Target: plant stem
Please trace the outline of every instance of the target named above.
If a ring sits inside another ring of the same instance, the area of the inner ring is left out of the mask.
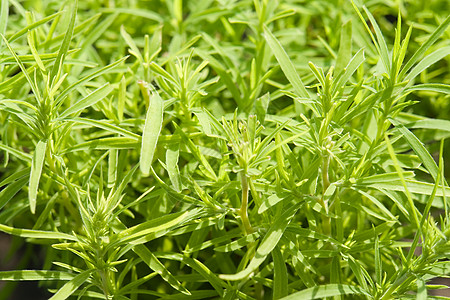
[[[242,221],[245,231],[246,234],[250,234],[254,232],[252,227],[248,218],[248,194],[249,188],[247,179],[247,175],[243,172],[241,174],[242,195],[241,207],[239,211],[239,214],[242,220]]]
[[[322,177],[323,191],[320,203],[324,209],[327,214],[329,209],[327,201],[325,199],[325,193],[328,188],[330,185],[328,169],[329,169],[329,156],[325,156],[324,158],[323,156],[322,171]],[[331,221],[330,217],[325,216],[321,214],[323,230],[324,234],[330,235],[331,233]]]

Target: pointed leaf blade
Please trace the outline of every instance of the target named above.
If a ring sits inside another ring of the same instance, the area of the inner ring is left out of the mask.
[[[431,155],[426,149],[422,142],[410,131],[403,125],[397,122],[398,121],[390,120],[393,124],[402,134],[412,149],[419,157],[422,161],[425,167],[430,173],[434,180],[437,178],[439,170],[434,160]]]
[[[350,19],[341,27],[340,40],[339,48],[337,57],[335,71],[337,75],[342,71],[343,71],[345,67],[351,59],[352,51],[352,24]]]
[[[327,284],[325,285],[315,286],[290,295],[286,297],[282,298],[282,300],[294,300],[301,299],[305,300],[318,299],[323,299],[327,297],[355,294],[358,295],[369,295],[363,290],[355,286],[340,284]]]
[[[435,30],[427,41],[423,44],[421,46],[413,55],[405,65],[400,74],[400,78],[408,72],[411,68],[420,58],[437,39],[445,32],[447,28],[450,24],[450,14],[441,25]]]
[[[38,142],[35,150],[34,155],[32,159],[32,163],[30,175],[29,190],[28,196],[29,196],[30,209],[33,214],[35,213],[36,205],[36,201],[39,183],[44,163],[45,154],[47,145],[47,142],[42,140]]]
[[[49,300],[62,300],[66,299],[70,296],[83,284],[87,281],[93,271],[92,270],[88,270],[81,273],[61,287],[56,294],[52,296]]]
[[[31,281],[64,280],[70,280],[76,277],[72,274],[67,272],[60,271],[38,270],[18,270],[14,271],[0,271],[0,280],[9,281]]]
[[[152,270],[156,272],[168,283],[174,288],[184,294],[188,295],[192,294],[185,288],[181,284],[169,271],[157,258],[154,254],[149,251],[148,248],[143,245],[138,245],[133,248],[133,250]]]
[[[72,105],[63,112],[60,116],[60,118],[65,118],[95,104],[99,101],[107,96],[113,89],[113,87],[108,83],[107,83],[97,89],[96,90],[77,102],[73,105]]]
[[[58,239],[77,241],[77,238],[72,235],[67,234],[59,232],[45,231],[39,230],[23,229],[11,227],[6,225],[0,224],[0,231],[13,235],[25,238],[48,239],[55,239],[60,240]]]
[[[64,37],[64,39],[58,52],[58,54],[53,66],[50,76],[51,80],[52,80],[57,77],[61,70],[64,59],[69,49],[69,47],[74,31],[76,15],[77,15],[78,1],[79,0],[76,0],[72,9],[71,7],[72,11],[71,16],[68,28]],[[56,82],[58,80],[55,80],[55,84]]]
[[[285,260],[278,246],[272,251],[272,255],[274,263],[274,272],[273,295],[273,299],[279,299],[288,295],[288,272],[286,267]]]
[[[154,93],[150,100],[150,104],[147,113],[143,132],[142,139],[140,159],[140,168],[142,172],[145,176],[149,176],[151,165],[156,148],[157,142],[161,131],[163,119],[163,101],[161,97],[156,93]],[[145,95],[150,98],[149,91],[146,87]]]
[[[166,152],[166,162],[169,178],[174,188],[179,193],[182,189],[181,179],[180,172],[178,167],[179,151],[179,144],[177,144],[169,146]]]
[[[304,98],[309,98],[309,95],[301,79],[296,70],[294,65],[280,43],[269,29],[266,26],[264,29],[264,35],[266,40],[268,44],[275,56],[278,62],[286,77],[292,85],[297,95]]]
[[[423,71],[433,64],[450,54],[450,46],[440,48],[430,54],[422,59],[411,71],[405,78],[404,80],[406,81],[410,81],[420,74]]]
[[[245,269],[235,274],[222,274],[218,277],[225,280],[236,281],[244,279],[248,276],[258,268],[277,245],[290,221],[293,217],[299,208],[301,204],[296,205],[292,206],[283,213],[273,224],[269,229],[266,234],[264,238],[258,248],[255,255],[248,265]]]

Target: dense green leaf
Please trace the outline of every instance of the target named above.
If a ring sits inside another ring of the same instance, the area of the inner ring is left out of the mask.
[[[320,0],[252,1],[35,1],[0,0],[0,233],[5,234],[6,260],[19,263],[0,273],[0,299],[14,298],[17,281],[33,280],[54,295],[51,299],[244,299],[393,299],[432,297],[432,290],[443,288],[429,283],[436,277],[447,277],[450,228],[448,173],[444,161],[448,160],[449,115],[448,28],[450,21],[445,0],[395,2],[352,0],[353,6],[337,0],[332,6]],[[37,248],[45,270],[28,270]]]

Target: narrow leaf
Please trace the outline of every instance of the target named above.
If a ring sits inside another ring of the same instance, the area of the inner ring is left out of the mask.
[[[55,61],[52,69],[50,75],[50,80],[53,80],[55,84],[57,80],[54,80],[58,75],[61,71],[62,66],[65,58],[69,49],[69,46],[73,35],[78,7],[78,0],[75,0],[74,7],[71,8],[71,16],[68,27],[64,36],[64,39],[58,52],[58,55]]]
[[[5,151],[8,153],[13,155],[21,160],[26,162],[30,162],[32,160],[32,156],[27,153],[23,152],[6,145],[2,144],[0,144],[0,149]]]
[[[249,234],[237,240],[231,242],[225,245],[217,247],[214,248],[214,251],[221,252],[231,252],[240,249],[248,244],[254,242],[258,237],[259,239],[259,234],[255,232],[250,234]]]
[[[153,11],[140,8],[141,9],[129,8],[116,7],[112,8],[106,8],[101,10],[107,13],[117,13],[126,14],[134,16],[138,16],[144,18],[155,21],[159,23],[165,22],[164,21],[164,20],[161,15],[160,15]]]
[[[155,253],[155,256],[162,258],[181,261],[190,267],[197,272],[210,283],[221,297],[223,296],[223,288],[228,288],[229,286],[223,281],[213,272],[206,266],[196,259],[194,259],[178,253],[169,253]]]
[[[56,294],[52,296],[49,300],[62,300],[66,299],[70,296],[82,285],[87,281],[93,271],[91,270],[86,270],[78,275],[74,278],[61,287]]]
[[[363,295],[370,296],[363,290],[355,286],[340,284],[325,284],[327,285],[322,285],[306,289],[283,298],[281,300],[296,300],[300,299],[304,300],[319,299],[323,299],[327,297],[331,297],[335,296],[355,294],[356,295]]]
[[[430,54],[421,60],[411,71],[405,78],[404,80],[406,81],[410,81],[413,79],[423,71],[436,62],[440,60],[450,54],[450,46],[440,48]]]
[[[352,52],[352,25],[351,20],[345,23],[341,28],[339,48],[336,63],[335,70],[337,75],[344,70],[351,58]]]
[[[58,239],[77,241],[77,238],[71,235],[63,233],[58,232],[46,231],[37,230],[23,229],[15,228],[1,224],[0,225],[0,231],[13,235],[26,238],[47,239]]]
[[[333,94],[340,88],[347,83],[347,82],[353,74],[364,61],[365,60],[363,48],[355,54],[346,67],[342,76],[339,77],[337,82],[334,84],[333,89]]]
[[[20,37],[33,29],[42,25],[52,20],[61,14],[62,13],[61,11],[56,13],[42,19],[32,24],[31,24],[24,28],[18,31],[12,36],[8,39],[8,42],[11,43],[18,39]],[[2,3],[2,8],[3,6],[3,2]],[[6,0],[6,2],[8,2],[8,0]],[[5,0],[3,0],[1,1],[5,1]],[[8,7],[8,5],[5,6]]]
[[[166,162],[168,174],[173,187],[178,192],[182,191],[181,178],[178,166],[179,150],[179,144],[175,144],[170,146],[169,146],[166,152]]]
[[[18,180],[8,185],[7,187],[0,191],[0,209],[4,207],[17,192],[23,188],[27,183],[29,178],[26,175]]]
[[[100,68],[99,69],[89,73],[89,74],[75,82],[68,87],[60,94],[58,96],[55,100],[56,106],[60,106],[67,95],[75,89],[81,86],[81,84],[104,74],[117,66],[128,58],[128,56],[123,58],[122,58],[115,62],[107,66]]]
[[[37,194],[44,161],[47,143],[41,140],[37,144],[32,160],[29,185],[29,194],[28,192],[29,199],[30,209],[33,214],[35,213],[36,203]]]
[[[385,66],[385,72],[390,73],[390,61],[389,52],[385,41],[382,33],[375,19],[368,9],[364,5],[363,8],[368,17],[377,37],[377,43],[374,41],[384,66]]]
[[[420,46],[420,47],[413,55],[405,65],[400,74],[400,78],[406,74],[410,69],[422,56],[428,49],[445,31],[449,25],[450,23],[450,14],[441,25],[437,28],[426,42]]]
[[[125,40],[127,44],[130,48],[131,49],[130,53],[134,55],[140,62],[141,63],[143,63],[144,60],[139,49],[136,45],[133,39],[127,32],[125,29],[126,28],[122,25],[120,29],[120,32],[122,36]]]
[[[402,134],[412,149],[419,157],[422,161],[425,167],[430,173],[435,181],[438,176],[438,168],[434,160],[421,141],[410,131],[403,125],[395,121],[390,119],[392,123]]]
[[[283,213],[273,224],[269,229],[257,250],[255,255],[246,268],[236,274],[222,274],[218,277],[225,280],[236,281],[244,279],[248,276],[258,268],[277,245],[290,221],[300,207],[300,203],[296,205],[292,206]]]
[[[121,80],[119,85],[118,102],[117,112],[119,121],[122,122],[123,118],[125,105],[126,101],[126,89],[127,89],[125,76],[123,76]]]
[[[135,138],[123,137],[113,137],[107,138],[97,139],[79,144],[75,146],[65,149],[63,153],[78,151],[89,150],[98,149],[96,150],[125,149],[134,149],[139,146],[139,142]]]
[[[1,36],[2,38],[11,53],[15,59],[26,79],[29,84],[34,95],[39,102],[41,101],[41,96],[39,91],[35,83],[31,78],[29,73],[18,56],[13,49],[10,44],[2,34]],[[30,67],[31,72],[35,71],[33,66],[31,69]]]
[[[0,33],[1,35],[5,35],[8,21],[9,9],[9,7],[8,0],[1,0],[0,7]],[[1,39],[0,42],[0,46],[1,46],[3,41]]]
[[[280,43],[267,27],[264,27],[264,35],[266,40],[268,44],[275,56],[286,77],[292,85],[297,95],[304,98],[309,98],[309,95],[301,79],[296,70],[294,65]]]
[[[424,278],[418,278],[417,281],[417,291],[416,300],[424,300],[428,299],[427,292],[427,288],[424,280],[422,279]]]
[[[424,120],[419,120],[410,124],[408,124],[408,127],[413,128],[429,129],[436,130],[449,131],[450,133],[450,122],[449,120],[435,119],[422,119]]]
[[[183,293],[183,294],[190,295],[190,292],[184,287],[181,284],[154,255],[154,254],[149,251],[148,248],[143,245],[138,245],[133,248],[133,250],[152,270],[156,272],[168,283],[177,290]]]
[[[140,159],[140,168],[142,172],[145,176],[149,175],[151,166],[156,148],[157,142],[161,131],[163,119],[163,101],[161,97],[155,92],[149,100],[150,102],[149,107],[147,112],[142,138],[141,150]],[[150,93],[149,89],[145,87],[145,89],[141,83],[141,87],[143,94],[144,92],[144,97],[150,98]]]
[[[286,265],[282,254],[278,246],[272,251],[272,255],[274,263],[274,269],[273,292],[273,299],[279,299],[285,296],[287,296],[288,292],[288,274]]]
[[[93,105],[99,101],[103,99],[113,90],[113,86],[111,86],[108,82],[85,97],[75,103],[65,110],[59,117],[61,118],[65,118],[82,110]]]
[[[450,85],[446,84],[435,83],[431,83],[429,84],[421,84],[415,85],[406,89],[406,92],[413,91],[430,91],[442,93],[446,94],[450,94]]]
[[[72,280],[75,276],[74,274],[66,272],[60,271],[36,270],[19,270],[15,271],[0,271],[0,280],[11,281],[37,281],[58,280]]]
[[[160,231],[169,230],[177,226],[181,226],[185,222],[199,216],[202,210],[198,209],[192,209],[192,210],[165,215],[156,219],[145,222],[122,231],[118,234],[118,238],[122,243],[127,242],[132,243],[140,237]]]
[[[260,124],[264,124],[265,119],[267,111],[270,101],[270,93],[267,93],[262,96],[256,99],[255,106],[255,112],[257,117]]]
[[[123,128],[112,124],[110,120],[94,120],[87,118],[78,117],[76,118],[66,118],[65,121],[67,121],[86,125],[90,127],[95,127],[103,129],[110,132],[111,133],[116,133],[116,134],[125,136],[125,137],[133,139],[135,141],[139,141],[141,137],[141,136]]]

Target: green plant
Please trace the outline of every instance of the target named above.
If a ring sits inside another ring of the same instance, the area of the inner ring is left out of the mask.
[[[448,27],[450,19],[440,6],[446,1],[428,1],[424,4],[390,1],[385,3],[357,1],[201,1],[58,1],[45,0],[25,2],[2,0],[0,12],[0,146],[2,161],[0,190],[0,231],[20,237],[26,248],[38,243],[45,253],[42,270],[0,271],[0,281],[36,280],[53,294],[50,299],[211,299],[310,299],[331,297],[363,299],[430,298],[429,290],[443,288],[429,283],[432,278],[449,276],[450,220],[446,195],[450,194],[444,171],[445,141],[450,131],[450,121],[428,117],[416,102],[434,103],[438,107],[448,100]],[[9,288],[0,292],[2,300],[10,296]],[[428,23],[410,25],[418,18]]]

